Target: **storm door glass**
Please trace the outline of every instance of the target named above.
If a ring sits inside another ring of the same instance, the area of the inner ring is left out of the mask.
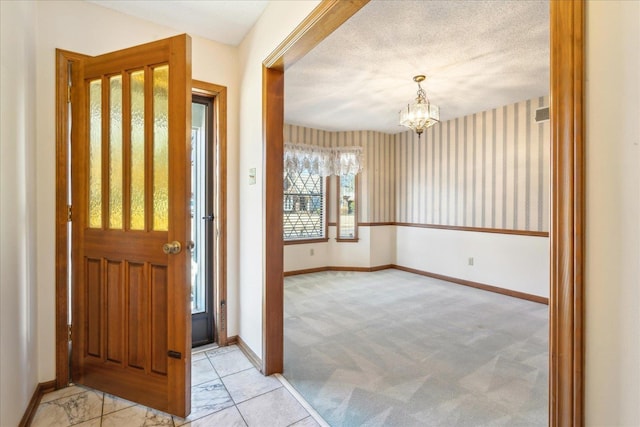
[[[206,145],[206,125],[205,121],[206,105],[193,103],[192,108],[191,158],[192,191],[191,204],[191,222],[192,240],[195,244],[191,259],[192,266],[191,270],[192,280],[191,302],[192,314],[204,312],[206,308],[205,267],[205,241],[206,223],[200,219],[206,216],[206,197],[205,193],[206,173],[205,149]]]
[[[191,239],[194,244],[191,253],[191,298],[192,320],[192,346],[204,345],[214,341],[214,260],[215,248],[214,241],[215,223],[213,214],[214,200],[214,191],[215,163],[213,159],[213,99],[194,95],[192,103],[191,154],[191,187],[192,191],[190,207],[191,215]]]

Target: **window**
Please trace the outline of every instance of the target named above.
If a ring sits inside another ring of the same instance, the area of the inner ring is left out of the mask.
[[[347,173],[338,176],[338,197],[337,204],[338,208],[337,223],[337,227],[338,231],[337,236],[337,241],[357,241],[357,193],[358,175],[354,173]]]
[[[324,179],[318,174],[310,173],[307,169],[300,172],[290,171],[284,173],[283,229],[283,237],[286,242],[316,239],[326,239],[325,190]]]

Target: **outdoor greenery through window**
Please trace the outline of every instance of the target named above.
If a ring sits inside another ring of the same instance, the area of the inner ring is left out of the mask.
[[[353,173],[341,174],[338,181],[339,190],[338,199],[338,240],[357,240],[357,202],[356,198],[357,188],[357,175]]]
[[[317,174],[310,173],[307,169],[300,171],[289,171],[284,173],[283,237],[285,241],[289,241],[325,238],[325,207],[324,178]]]

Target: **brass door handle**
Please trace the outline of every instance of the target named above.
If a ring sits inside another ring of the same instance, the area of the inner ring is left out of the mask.
[[[171,254],[176,254],[180,253],[182,248],[180,242],[176,241],[174,241],[169,243],[165,243],[162,248],[164,253],[168,255]]]

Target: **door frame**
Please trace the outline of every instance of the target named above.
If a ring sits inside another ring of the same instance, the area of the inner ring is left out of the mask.
[[[67,202],[70,183],[68,177],[71,161],[67,145],[70,132],[68,119],[70,94],[69,85],[70,78],[69,65],[89,56],[56,48],[56,187],[55,232],[55,344],[56,369],[55,388],[59,389],[68,386],[70,377],[70,368],[69,331],[67,322],[70,305],[68,289],[68,280],[70,272],[67,255],[71,243],[68,238],[67,229],[70,213]],[[227,87],[194,80],[192,80],[192,91],[213,98],[217,124],[214,140],[218,164],[216,189],[218,196],[218,248],[216,268],[216,282],[214,286],[215,310],[215,336],[219,345],[224,346],[228,344],[227,327],[227,208]]]
[[[584,310],[585,192],[584,100],[584,34],[585,3],[581,0],[555,1],[550,2],[550,63],[551,159],[550,293],[549,304],[550,321],[549,334],[549,426],[584,425]],[[286,69],[302,57],[366,4],[368,0],[341,1],[335,0],[323,0],[307,17],[263,62],[263,141],[265,164],[265,235],[264,252],[270,255],[266,258],[263,306],[263,361],[262,370],[265,375],[283,372],[283,297],[282,184],[283,163],[284,75]]]
[[[227,226],[226,222],[227,214],[226,208],[227,202],[227,108],[227,87],[197,80],[192,80],[192,93],[212,99],[213,103],[214,123],[214,132],[213,137],[214,155],[213,162],[216,170],[215,187],[216,200],[214,202],[215,222],[217,233],[214,232],[214,237],[217,241],[214,245],[214,288],[213,292],[214,306],[214,339],[220,347],[228,344],[227,324]]]

